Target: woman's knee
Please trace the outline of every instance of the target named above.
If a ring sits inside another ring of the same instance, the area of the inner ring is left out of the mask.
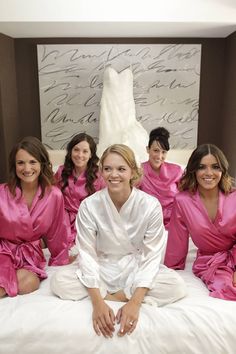
[[[18,289],[18,294],[21,295],[30,293],[38,289],[40,284],[40,281],[37,275],[31,272],[24,269],[21,269],[17,271]]]
[[[56,295],[60,297],[61,291],[63,290],[64,286],[64,278],[63,271],[61,270],[57,271],[53,274],[50,283],[50,287],[52,292]]]
[[[74,286],[74,282],[79,283],[79,280],[71,268],[67,269],[61,269],[57,271],[53,275],[51,279],[50,284],[51,290],[54,294],[63,299],[71,299],[70,296],[67,296],[68,294]]]
[[[4,297],[6,294],[6,292],[4,288],[0,287],[0,298]]]
[[[175,271],[175,278],[173,280],[174,290],[173,294],[174,292],[176,299],[175,301],[180,300],[178,299],[184,298],[187,294],[187,287],[185,282],[181,276],[177,273]]]
[[[50,284],[52,292],[59,297],[64,300],[80,300],[88,296],[87,290],[84,286],[80,281],[75,272],[74,268],[72,267],[73,268],[68,268],[63,270],[59,270],[52,276]]]

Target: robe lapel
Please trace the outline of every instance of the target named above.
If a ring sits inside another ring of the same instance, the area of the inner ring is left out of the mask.
[[[198,191],[197,191],[194,197],[196,201],[202,210],[203,213],[205,214],[208,221],[211,226],[211,228],[213,228],[218,232],[222,233],[222,230],[219,229],[219,221],[221,220],[223,212],[224,203],[225,199],[225,195],[220,191],[219,192],[219,197],[218,202],[217,213],[214,221],[211,221],[208,214],[206,209],[201,199]]]
[[[27,239],[32,239],[33,235],[33,223],[32,219],[31,214],[38,200],[39,196],[41,193],[41,188],[39,187],[37,191],[31,206],[30,211],[29,209],[20,189],[17,186],[16,191],[16,199],[17,197],[19,203],[18,205],[19,217],[21,221],[20,226],[20,230],[18,230],[18,234],[21,235],[19,234],[27,235]]]
[[[117,242],[125,253],[132,253],[136,251],[136,249],[132,244],[128,234],[125,228],[124,221],[122,218],[120,213],[123,212],[126,207],[128,207],[129,202],[132,197],[133,191],[132,192],[129,198],[126,202],[122,207],[119,213],[115,206],[110,197],[107,189],[104,190],[105,198],[105,204],[110,210],[111,211],[114,222],[110,219],[110,223],[114,223],[113,227],[114,226],[113,230],[115,230],[113,237],[115,237]]]

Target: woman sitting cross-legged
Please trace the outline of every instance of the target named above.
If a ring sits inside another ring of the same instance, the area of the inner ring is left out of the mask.
[[[97,192],[82,202],[77,216],[77,227],[80,249],[78,259],[78,267],[74,264],[66,269],[62,269],[56,273],[52,279],[51,286],[53,292],[63,299],[80,300],[90,295],[93,307],[93,328],[98,335],[102,334],[106,337],[112,337],[116,320],[120,325],[118,335],[122,336],[133,331],[138,323],[140,306],[142,302],[160,306],[174,302],[185,296],[186,290],[183,280],[176,272],[160,264],[161,257],[166,245],[166,239],[161,206],[157,199],[135,188],[134,184],[138,181],[140,174],[132,150],[125,145],[117,144],[109,147],[103,154],[100,160],[102,175],[106,182],[107,188]],[[107,299],[126,303],[119,310],[116,316],[105,301]]]
[[[169,150],[169,133],[163,126],[150,131],[149,141],[147,149],[150,159],[142,164],[143,170],[143,176],[139,188],[147,193],[152,195],[158,199],[161,204],[163,210],[164,224],[166,229],[168,229],[170,219],[175,196],[178,192],[178,188],[177,185],[183,173],[181,166],[165,161]]]
[[[196,276],[202,279],[210,291],[210,296],[228,300],[236,300],[236,207],[236,192],[232,187],[232,179],[228,173],[228,163],[222,151],[214,145],[210,144],[204,144],[196,148],[193,152],[188,162],[186,170],[180,182],[180,192],[177,196],[173,207],[169,231],[165,262],[166,266],[176,269],[184,269],[188,250],[189,234],[198,249],[196,259],[193,264],[193,271]]]
[[[38,289],[41,280],[47,277],[45,270],[46,263],[41,246],[41,242],[42,236],[46,241],[47,245],[51,255],[49,262],[51,266],[68,264],[68,240],[70,231],[65,221],[64,201],[61,192],[57,187],[53,186],[54,180],[48,154],[42,143],[36,137],[25,137],[13,147],[9,159],[9,176],[8,183],[0,185],[0,298],[6,295],[13,296],[20,294],[26,294]]]
[[[96,154],[96,144],[92,137],[85,133],[81,133],[74,136],[68,144],[67,147],[67,153],[65,157],[64,165],[60,166],[55,175],[58,187],[60,188],[63,194],[66,213],[71,228],[70,247],[74,246],[76,238],[75,220],[80,204],[84,199],[98,190],[102,189],[105,185],[103,180],[98,171],[98,157]],[[78,253],[75,246],[71,254]]]

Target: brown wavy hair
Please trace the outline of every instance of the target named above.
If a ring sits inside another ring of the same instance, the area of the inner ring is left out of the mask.
[[[178,186],[179,190],[182,191],[188,190],[192,193],[196,193],[197,187],[196,172],[199,168],[201,160],[203,157],[209,154],[213,155],[216,159],[219,165],[222,172],[222,176],[219,184],[219,188],[223,193],[227,194],[232,191],[233,178],[229,175],[228,171],[229,165],[227,160],[223,152],[216,146],[212,144],[202,144],[195,149],[192,153],[187,164],[187,166]]]
[[[68,185],[68,178],[73,174],[74,164],[71,157],[72,150],[74,146],[83,141],[88,142],[90,149],[91,153],[91,157],[88,161],[87,166],[85,173],[86,181],[85,188],[89,195],[93,194],[96,190],[95,191],[94,183],[97,178],[98,168],[98,163],[99,159],[96,153],[97,147],[95,142],[92,137],[85,133],[81,133],[74,136],[67,146],[67,152],[65,158],[64,165],[61,176],[61,180],[62,188],[61,186],[62,193]]]
[[[31,155],[40,163],[40,167],[39,184],[42,188],[42,192],[41,197],[43,197],[45,193],[46,188],[54,184],[54,180],[51,162],[50,162],[48,153],[46,149],[40,140],[33,136],[25,137],[13,147],[9,155],[9,174],[7,184],[11,193],[15,196],[15,191],[16,187],[21,188],[21,184],[20,180],[16,174],[16,154],[21,148]]]
[[[102,170],[103,165],[106,158],[110,153],[115,153],[121,156],[126,162],[133,172],[133,176],[130,182],[131,187],[132,187],[137,184],[142,176],[142,173],[136,162],[134,152],[127,146],[123,144],[114,144],[109,147],[104,151],[102,156],[100,160],[100,169]]]

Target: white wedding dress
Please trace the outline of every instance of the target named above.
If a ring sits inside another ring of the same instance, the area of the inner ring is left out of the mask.
[[[133,97],[133,76],[132,71],[128,68],[118,74],[112,67],[107,67],[104,73],[103,82],[103,88],[101,101],[101,105],[99,127],[99,134],[98,155],[100,157],[105,149],[112,144],[120,143],[128,145],[134,152],[138,163],[148,160],[148,157],[146,151],[146,147],[148,144],[148,133],[136,119],[134,98]]]

